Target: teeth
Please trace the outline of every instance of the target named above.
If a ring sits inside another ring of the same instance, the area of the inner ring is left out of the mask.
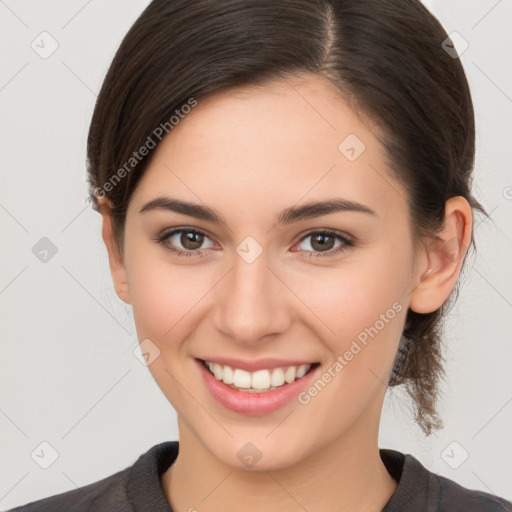
[[[302,365],[298,367],[292,366],[281,368],[267,369],[250,372],[238,368],[234,369],[227,365],[221,365],[217,363],[206,362],[206,365],[215,378],[222,381],[233,388],[240,388],[250,392],[258,392],[258,390],[272,390],[287,383],[291,383],[302,377],[308,372],[312,365],[308,364]]]
[[[257,389],[266,389],[270,388],[271,380],[271,376],[269,370],[260,370],[253,373],[251,382],[252,388]],[[237,386],[240,387],[242,386]]]
[[[273,370],[271,377],[271,385],[274,386],[279,386],[283,385],[285,381],[284,372],[282,368],[277,368]]]
[[[223,376],[223,370],[221,366],[219,365],[214,365],[213,367],[214,375],[218,380],[222,380]]]
[[[298,378],[302,378],[307,372],[311,366],[308,367],[308,365],[303,365],[297,368],[296,377]]]
[[[236,387],[245,388],[251,388],[251,375],[249,372],[239,369],[235,369],[233,376],[233,383]],[[223,369],[219,364],[214,364],[214,370],[220,369],[221,378],[215,376],[220,380],[222,380]]]
[[[232,368],[228,366],[224,366],[223,371],[222,379],[224,383],[229,384],[233,384],[234,382],[234,373]]]
[[[287,368],[284,374],[285,381],[288,383],[290,383],[294,381],[296,376],[296,371],[295,367],[292,366]]]

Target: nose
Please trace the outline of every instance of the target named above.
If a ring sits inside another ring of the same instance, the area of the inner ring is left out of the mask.
[[[249,262],[237,254],[234,258],[233,268],[222,281],[222,286],[217,287],[214,319],[217,330],[224,335],[229,337],[239,344],[248,345],[260,344],[264,340],[268,341],[285,332],[289,327],[292,321],[291,299],[293,295],[278,276],[276,270],[269,267],[269,263],[264,251],[255,261]]]

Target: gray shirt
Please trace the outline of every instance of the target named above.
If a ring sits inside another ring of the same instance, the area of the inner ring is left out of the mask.
[[[168,441],[156,445],[140,456],[134,464],[110,476],[85,486],[19,506],[7,512],[154,512],[173,512],[161,486],[160,477],[175,460],[178,453],[179,445],[178,441]],[[382,512],[512,512],[512,503],[493,495],[479,491],[466,489],[451,480],[428,471],[420,462],[411,455],[388,449],[380,449],[381,458],[389,472],[399,483],[397,488],[384,508]]]

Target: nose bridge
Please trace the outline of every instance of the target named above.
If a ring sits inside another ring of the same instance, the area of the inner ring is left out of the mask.
[[[233,259],[233,267],[224,282],[221,292],[217,298],[217,328],[238,342],[248,344],[256,342],[263,337],[285,331],[289,321],[286,304],[286,299],[279,287],[283,286],[268,267],[270,263],[267,254],[259,244],[253,239],[242,242],[238,247]]]

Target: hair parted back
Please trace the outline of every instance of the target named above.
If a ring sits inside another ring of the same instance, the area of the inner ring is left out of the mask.
[[[442,43],[448,36],[436,18],[417,0],[227,0],[153,0],[137,19],[124,38],[109,68],[98,96],[90,127],[87,144],[87,168],[90,200],[94,209],[98,210],[98,197],[105,197],[110,201],[115,237],[122,254],[126,213],[131,196],[156,150],[135,163],[114,186],[104,186],[147,140],[157,127],[193,98],[200,104],[202,98],[231,87],[262,84],[306,71],[329,79],[353,108],[371,120],[378,129],[374,132],[385,148],[389,166],[406,189],[414,238],[433,237],[443,224],[445,202],[456,195],[465,197],[473,209],[486,215],[485,208],[470,194],[475,147],[474,112],[468,83],[461,62],[444,51]],[[432,313],[420,314],[410,310],[388,386],[404,385],[414,403],[416,420],[427,435],[443,425],[436,409],[439,379],[443,374],[442,321],[458,290],[458,285],[442,307]]]

